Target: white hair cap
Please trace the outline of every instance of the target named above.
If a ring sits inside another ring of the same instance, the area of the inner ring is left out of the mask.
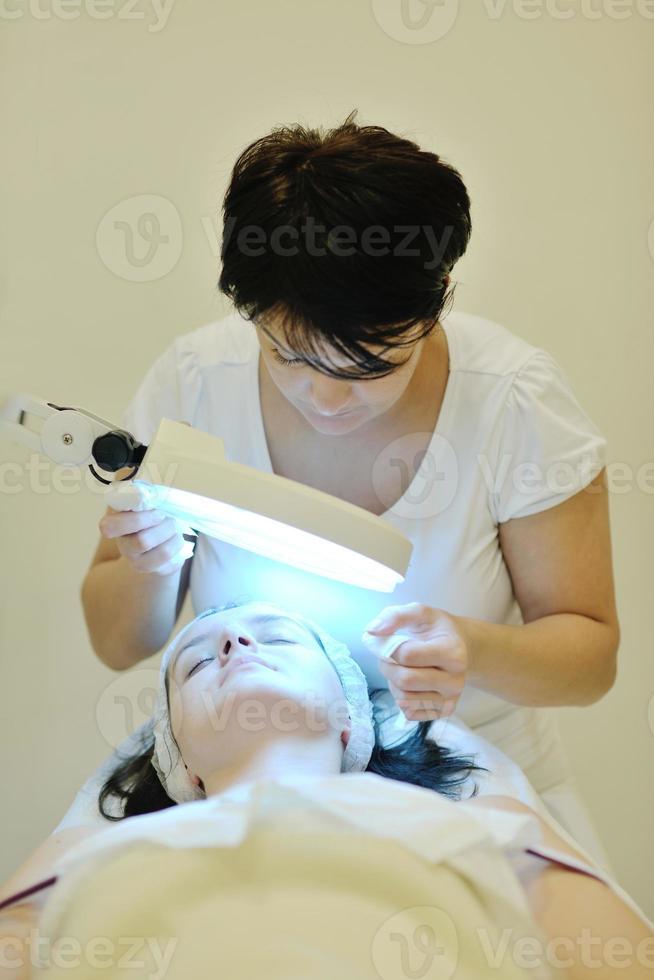
[[[365,771],[370,760],[375,741],[373,722],[373,706],[370,699],[366,677],[345,644],[335,639],[312,620],[294,610],[282,609],[269,603],[262,603],[268,607],[291,616],[310,628],[319,636],[327,656],[339,677],[348,706],[351,725],[350,735],[343,755],[341,771]],[[182,629],[164,652],[161,663],[158,699],[153,718],[154,747],[152,764],[168,796],[178,804],[206,798],[204,791],[191,780],[171,730],[166,683],[167,670],[185,635],[198,619],[235,606],[212,608],[204,611]]]

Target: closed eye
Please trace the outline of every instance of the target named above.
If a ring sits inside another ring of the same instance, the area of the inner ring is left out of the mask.
[[[287,359],[282,355],[280,353],[276,348],[272,348],[273,358],[279,363],[287,365],[297,365],[303,363],[302,359],[300,358]]]
[[[301,641],[279,637],[268,640],[260,641],[265,644],[280,643],[293,644],[297,645]],[[213,659],[212,657],[206,657],[197,662],[187,675],[187,679],[192,676],[200,665]]]
[[[209,657],[205,658],[197,662],[187,675],[187,679],[191,677],[198,667],[203,663],[212,660],[213,658]]]

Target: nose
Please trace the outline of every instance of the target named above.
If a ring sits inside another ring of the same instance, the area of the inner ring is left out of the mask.
[[[350,399],[350,385],[333,379],[324,377],[312,384],[311,399],[314,410],[322,414],[334,415],[348,410]]]
[[[236,652],[246,650],[251,653],[257,653],[257,645],[255,637],[246,630],[237,626],[225,626],[221,634],[219,651],[221,664],[224,665]]]

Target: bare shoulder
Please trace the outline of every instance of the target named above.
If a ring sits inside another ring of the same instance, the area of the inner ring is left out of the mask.
[[[526,813],[535,816],[539,816],[535,810],[518,799],[509,796],[501,795],[484,794],[484,795],[474,797],[465,801],[468,805],[485,806],[494,808]]]
[[[538,822],[542,835],[542,842],[547,847],[555,849],[587,863],[587,858],[573,847],[562,837],[556,831],[538,812],[528,805],[515,798],[503,795],[483,795],[468,800],[468,804],[474,804],[478,807],[485,807],[523,813],[534,817]]]
[[[75,826],[62,829],[51,834],[38,846],[9,879],[0,886],[0,901],[5,899],[51,876],[57,861],[67,852],[83,840],[104,832],[106,828],[102,826]],[[107,827],[112,826],[107,822]]]

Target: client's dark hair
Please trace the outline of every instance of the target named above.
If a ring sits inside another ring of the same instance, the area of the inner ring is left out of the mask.
[[[279,317],[288,346],[293,354],[330,376],[348,378],[388,375],[388,362],[361,345],[404,346],[432,333],[453,295],[448,273],[465,252],[471,235],[470,199],[460,173],[436,153],[421,149],[417,143],[377,125],[360,126],[353,121],[356,109],[340,125],[326,132],[300,125],[278,127],[245,148],[235,162],[223,204],[222,268],[217,286],[243,316],[265,330],[271,317]],[[350,370],[331,367],[322,349],[326,343],[355,363]]]
[[[450,748],[439,746],[429,735],[430,721],[420,722],[407,738],[395,745],[383,745],[380,730],[385,711],[372,693],[375,745],[366,771],[388,778],[428,788],[453,799],[461,798],[463,787],[472,771],[489,771],[475,763],[472,757],[456,755]],[[154,737],[151,725],[144,727],[140,734],[141,743],[135,754],[122,759],[104,783],[99,795],[99,811],[106,819],[116,821],[128,817],[162,810],[177,804],[167,794],[152,764]],[[232,602],[203,611],[196,619],[239,606],[244,602]],[[105,806],[111,799],[118,799],[121,813],[118,817]],[[307,624],[324,653],[329,656],[319,635]],[[470,797],[477,795],[476,783]]]
[[[421,722],[405,740],[391,747],[382,747],[379,735],[379,706],[374,701],[373,720],[375,729],[376,743],[366,771],[388,778],[430,789],[453,799],[461,799],[463,786],[472,771],[489,771],[475,764],[471,757],[457,755],[448,748],[440,746],[428,737],[431,721]],[[142,735],[141,751],[119,764],[103,785],[99,797],[99,811],[105,818],[116,821],[128,817],[165,809],[176,804],[166,793],[151,763],[154,745],[154,737],[150,730]],[[114,815],[104,806],[111,797],[119,799],[122,813],[119,817]],[[478,788],[475,783],[471,797],[476,796]]]

